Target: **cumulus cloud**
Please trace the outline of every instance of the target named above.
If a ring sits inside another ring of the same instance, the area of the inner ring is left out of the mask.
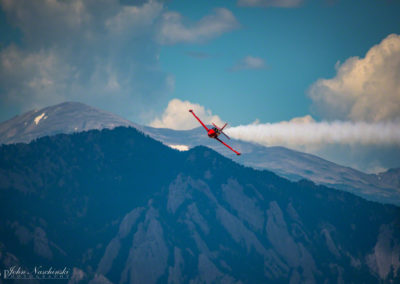
[[[238,0],[238,2],[237,2],[239,6],[258,7],[276,7],[291,8],[299,6],[303,1],[304,0]]]
[[[224,8],[214,9],[214,12],[200,19],[197,23],[189,23],[185,22],[183,16],[176,12],[170,12],[164,13],[161,23],[161,27],[158,36],[158,40],[163,44],[173,44],[183,42],[193,43],[200,42],[214,38],[226,32],[228,32],[238,27],[239,24],[232,12]]]
[[[382,42],[372,47],[367,53],[364,58],[354,57],[349,58],[343,64],[337,63],[337,73],[335,77],[331,79],[320,79],[311,86],[309,91],[309,95],[313,101],[313,108],[325,118],[330,120],[335,119],[376,122],[381,121],[399,121],[400,117],[400,35],[392,34],[385,38]]]
[[[303,150],[309,150],[321,148],[328,144],[357,145],[396,145],[400,146],[400,125],[393,122],[381,122],[377,123],[357,122],[340,121],[326,122],[317,122],[309,115],[303,117],[295,118],[289,121],[284,121],[276,123],[255,124],[232,127],[225,131],[233,138],[258,143],[267,146],[286,146],[294,149]]]
[[[263,59],[258,57],[248,56],[247,56],[244,58],[234,66],[231,69],[231,71],[237,71],[247,69],[260,69],[265,68],[265,63]]]
[[[189,109],[193,109],[195,113],[206,125],[209,124],[214,123],[222,126],[223,124],[222,120],[217,115],[213,115],[211,111],[198,104],[192,103],[188,101],[182,101],[178,99],[174,99],[169,102],[167,107],[164,111],[161,117],[154,119],[150,124],[150,126],[158,128],[167,128],[179,130],[187,130],[195,128],[200,126],[197,120],[189,113]]]

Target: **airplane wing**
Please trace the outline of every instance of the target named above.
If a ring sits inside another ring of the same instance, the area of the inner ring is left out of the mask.
[[[200,123],[206,130],[208,133],[209,130],[206,126],[195,114],[191,108],[189,111],[189,112],[193,114],[193,115]]]
[[[232,148],[227,144],[218,138],[214,138],[217,140],[227,147],[231,150],[238,155],[240,155],[242,154],[238,152]]]

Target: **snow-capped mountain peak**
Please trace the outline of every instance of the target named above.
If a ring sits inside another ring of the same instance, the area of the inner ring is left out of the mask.
[[[13,118],[0,124],[0,144],[7,144],[21,142],[28,142],[39,137],[61,133],[68,133],[107,128],[111,129],[118,126],[131,126],[135,127],[135,124],[116,115],[78,102],[65,102],[60,104],[48,107],[38,110],[33,110]]]

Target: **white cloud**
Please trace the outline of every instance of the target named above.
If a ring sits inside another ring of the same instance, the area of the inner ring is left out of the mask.
[[[227,134],[234,138],[246,141],[253,142],[267,146],[284,146],[299,150],[315,150],[330,144],[353,145],[396,145],[400,146],[400,125],[396,123],[390,122],[371,123],[363,122],[346,122],[342,121],[326,122],[316,122],[310,115],[303,117],[295,118],[289,121],[285,121],[277,123],[254,124],[232,127],[226,130]]]
[[[64,94],[66,90],[67,77],[73,76],[74,70],[68,63],[63,61],[54,51],[50,50],[46,51],[42,50],[35,52],[26,52],[13,45],[3,49],[0,53],[0,84],[6,92],[2,94],[1,100],[6,104],[17,105],[23,105],[32,108],[58,102],[64,98],[62,94]]]
[[[260,7],[279,7],[288,8],[297,7],[304,1],[302,0],[238,0],[238,2],[237,2],[239,6]]]
[[[119,34],[128,33],[130,36],[133,31],[141,33],[145,32],[148,27],[151,27],[160,16],[164,8],[162,4],[158,2],[154,1],[150,1],[140,6],[125,6],[120,10],[118,14],[111,18],[106,21],[106,27],[115,34]]]
[[[190,24],[185,23],[182,15],[176,12],[170,12],[164,13],[161,23],[161,25],[158,37],[159,42],[163,44],[173,44],[183,42],[195,43],[196,42],[202,42],[217,37],[238,27],[239,24],[232,12],[224,8],[214,9],[214,12],[204,17],[196,23]]]
[[[331,79],[319,79],[310,87],[309,94],[313,102],[313,106],[325,119],[340,119],[358,121],[368,121],[372,122],[394,120],[400,120],[400,36],[395,34],[391,34],[380,43],[372,47],[367,53],[364,58],[354,57],[349,58],[343,64],[337,63],[337,73],[335,77]]]
[[[235,71],[247,69],[260,69],[265,68],[265,63],[263,59],[258,57],[248,56],[247,56],[241,60],[241,61],[231,68],[231,71]]]
[[[221,126],[224,125],[222,121],[217,115],[213,115],[211,111],[198,104],[192,103],[188,101],[182,101],[178,99],[174,99],[169,102],[167,107],[164,111],[160,118],[154,119],[150,124],[150,126],[158,128],[167,128],[179,130],[186,130],[195,128],[201,126],[199,123],[192,115],[188,110],[192,108],[195,113],[206,125],[209,124],[214,123]]]

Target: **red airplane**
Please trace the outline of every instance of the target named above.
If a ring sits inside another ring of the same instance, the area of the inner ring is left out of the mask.
[[[236,151],[227,144],[218,138],[218,137],[221,133],[225,135],[228,139],[230,139],[223,131],[224,128],[226,127],[227,123],[221,128],[220,128],[213,123],[212,124],[214,127],[210,129],[208,129],[204,123],[196,116],[192,109],[190,109],[189,112],[193,114],[193,115],[200,123],[206,130],[209,137],[209,138],[213,138],[220,142],[231,150],[238,155],[240,155],[242,154]]]

